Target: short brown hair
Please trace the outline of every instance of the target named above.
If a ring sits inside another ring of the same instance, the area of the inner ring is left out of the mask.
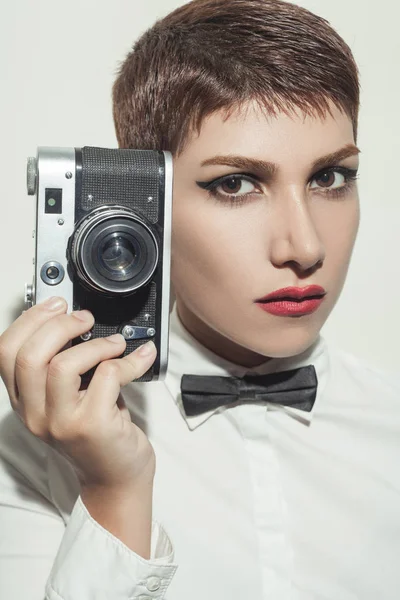
[[[248,100],[255,100],[269,115],[281,111],[289,114],[294,107],[300,108],[304,114],[326,116],[330,101],[351,118],[356,141],[359,104],[359,72],[350,48],[326,20],[299,6],[282,0],[193,0],[160,19],[137,40],[132,49],[120,66],[113,88],[113,116],[119,148],[128,148],[170,150],[173,155],[180,154],[193,128],[199,132],[204,117],[224,108],[227,118],[233,110],[240,109]]]

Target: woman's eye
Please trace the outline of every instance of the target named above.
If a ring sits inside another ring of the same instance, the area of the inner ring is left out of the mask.
[[[314,181],[319,183],[315,186],[310,186],[311,189],[320,188],[335,189],[346,186],[346,178],[344,174],[340,172],[333,170],[327,170],[321,173],[314,177]]]
[[[242,196],[253,193],[255,190],[255,184],[241,176],[235,175],[231,175],[220,181],[216,182],[212,187],[208,188],[220,195],[233,196]],[[219,192],[216,190],[222,190]]]

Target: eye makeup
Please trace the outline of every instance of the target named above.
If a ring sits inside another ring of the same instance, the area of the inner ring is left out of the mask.
[[[213,180],[204,182],[196,181],[197,185],[208,192],[208,197],[219,202],[226,202],[234,206],[238,206],[242,205],[249,200],[250,197],[264,193],[258,184],[262,181],[261,177],[255,175],[251,173],[232,173]],[[309,183],[323,176],[333,173],[340,173],[344,178],[344,184],[335,188],[310,188],[331,199],[337,199],[344,196],[354,187],[357,176],[358,169],[353,169],[342,166],[330,166],[320,170],[310,178]],[[251,182],[259,191],[239,195],[217,192],[218,188],[225,183],[232,180]]]

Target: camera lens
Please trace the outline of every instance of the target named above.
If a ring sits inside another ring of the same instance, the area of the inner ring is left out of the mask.
[[[134,240],[129,240],[128,238],[117,233],[110,235],[98,249],[98,263],[102,265],[105,270],[109,271],[111,279],[118,280],[126,280],[130,278],[138,261],[138,250],[140,255],[140,250]]]
[[[156,269],[158,261],[158,248],[156,238],[150,227],[136,215],[127,209],[118,209],[103,206],[86,217],[84,221],[77,226],[72,239],[70,257],[79,277],[94,290],[106,293],[119,294],[127,294],[134,291],[148,282]]]

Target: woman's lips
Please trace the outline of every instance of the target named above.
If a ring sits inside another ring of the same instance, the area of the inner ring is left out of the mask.
[[[303,288],[295,287],[292,286],[273,291],[267,295],[256,300],[258,302],[262,302],[272,300],[278,300],[280,301],[285,299],[292,300],[302,300],[306,298],[313,297],[319,297],[324,295],[327,293],[323,287],[313,284],[315,285],[309,285]]]
[[[261,309],[272,314],[280,316],[303,315],[310,314],[317,310],[323,301],[325,296],[321,297],[315,298],[309,298],[302,300],[276,300],[260,302],[256,302]]]

